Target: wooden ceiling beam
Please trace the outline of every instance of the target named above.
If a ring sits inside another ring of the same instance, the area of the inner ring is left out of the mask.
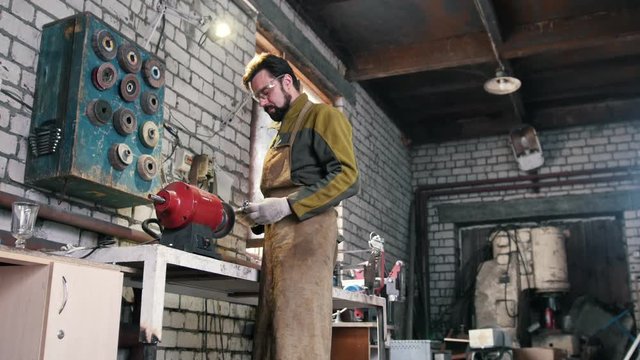
[[[636,9],[622,12],[604,13],[569,19],[555,19],[519,27],[505,37],[504,42],[498,49],[503,59],[512,59],[554,51],[562,51],[606,45],[614,41],[640,39],[640,10]],[[487,33],[471,33],[465,35],[442,39],[429,39],[421,43],[380,48],[367,52],[354,54],[352,65],[347,73],[348,80],[359,81],[418,72],[491,62],[495,60]]]
[[[436,83],[425,85],[413,85],[404,87],[401,85],[394,87],[394,91],[384,96],[390,100],[398,99],[401,100],[408,97],[442,96],[450,95],[453,96],[463,93],[472,92],[483,86],[484,79],[472,79],[470,80],[457,82],[443,83]],[[376,91],[385,91],[383,85],[370,87]]]
[[[552,129],[560,127],[594,124],[602,124],[625,121],[638,120],[638,108],[640,108],[640,98],[632,98],[621,100],[612,100],[587,104],[550,108],[533,112],[531,122],[537,129]]]
[[[582,69],[578,68],[572,70],[568,69],[564,71],[549,72],[542,76],[538,75],[524,80],[528,85],[526,91],[527,101],[537,101],[556,97],[558,95],[564,95],[573,93],[578,91],[587,94],[592,93],[596,94],[601,93],[604,89],[620,87],[628,85],[633,87],[640,88],[640,85],[637,80],[640,76],[640,65],[632,64],[614,64],[608,66],[590,67]]]
[[[508,136],[509,130],[513,128],[513,120],[512,116],[503,115],[499,117],[478,116],[473,118],[467,118],[454,121],[449,121],[436,122],[429,126],[424,126],[416,125],[409,128],[407,133],[412,134],[412,144],[419,145],[426,143],[441,142],[470,139],[487,136],[500,135]]]
[[[506,39],[505,45],[501,52],[506,58],[519,58],[554,51],[564,51],[596,46],[606,45],[613,41],[623,41],[640,37],[640,23],[638,19],[640,15],[640,9],[628,9],[624,11],[593,14],[569,19],[555,19],[519,27]]]
[[[640,97],[621,100],[613,100],[576,105],[556,107],[530,111],[529,123],[539,130],[554,129],[561,127],[580,126],[594,124],[601,124],[637,120],[637,110],[640,106]],[[504,115],[497,117],[482,116],[472,118],[446,119],[432,122],[427,125],[416,123],[405,125],[404,132],[412,135],[412,144],[417,145],[428,143],[449,141],[499,135],[506,135],[513,125],[511,116]]]
[[[612,59],[640,55],[640,36],[627,38],[628,37],[619,38],[606,44],[575,49],[564,51],[560,57],[553,52],[530,57],[518,59],[516,68],[528,74],[534,74],[562,69],[572,69],[576,67],[587,66]]]
[[[354,63],[347,72],[346,76],[349,81],[360,81],[425,71],[435,70],[489,62],[494,60],[489,41],[485,33],[474,33],[445,39],[430,39],[422,43],[416,43],[392,47],[379,48],[366,53],[357,53],[353,55]]]

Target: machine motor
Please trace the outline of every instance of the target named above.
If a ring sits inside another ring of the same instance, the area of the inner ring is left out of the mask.
[[[232,230],[235,223],[235,216],[234,209],[215,195],[183,182],[172,182],[156,194],[150,194],[149,197],[154,203],[157,219],[148,219],[143,222],[143,230],[158,240],[161,244],[194,253],[217,258],[221,257],[216,248],[216,239],[224,237]],[[149,223],[157,223],[160,227],[162,234],[157,233],[149,228]]]

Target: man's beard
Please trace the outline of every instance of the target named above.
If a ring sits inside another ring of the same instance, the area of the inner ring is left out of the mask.
[[[291,95],[287,93],[284,93],[285,100],[285,104],[281,107],[278,107],[274,105],[272,106],[265,106],[264,109],[267,114],[271,117],[273,121],[279,122],[282,121],[285,115],[289,109],[290,107],[291,99]],[[270,112],[271,108],[276,110],[274,112]]]

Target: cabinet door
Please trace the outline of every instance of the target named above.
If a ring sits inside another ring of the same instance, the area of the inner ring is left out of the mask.
[[[75,265],[64,263],[53,263],[48,313],[45,328],[45,341],[44,360],[84,360],[88,359],[97,360],[114,360],[117,356],[117,347],[122,289],[122,274],[116,271]]]
[[[0,359],[23,360],[32,360],[40,358],[42,347],[42,336],[51,266],[47,265],[37,265],[21,266],[0,266]]]
[[[369,341],[369,328],[365,327],[333,327],[332,336],[331,360],[369,360],[369,352],[370,348]]]

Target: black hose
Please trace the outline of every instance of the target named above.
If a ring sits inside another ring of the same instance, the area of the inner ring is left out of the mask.
[[[154,241],[159,241],[161,238],[161,234],[163,230],[163,226],[160,223],[158,219],[154,218],[150,218],[145,220],[144,220],[141,225],[143,231],[149,235],[154,238]],[[149,223],[153,223],[155,224],[159,227],[160,231],[159,233],[149,228]]]

